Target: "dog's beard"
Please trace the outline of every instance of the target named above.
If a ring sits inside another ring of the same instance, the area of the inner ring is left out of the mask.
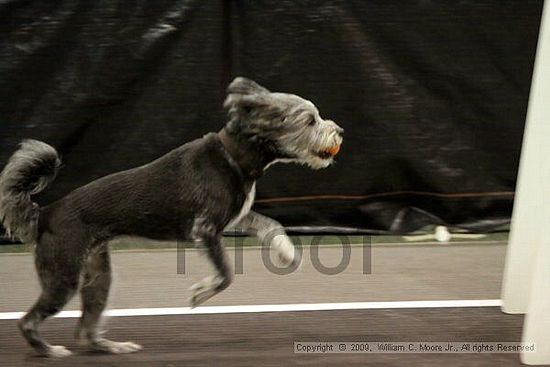
[[[298,131],[281,136],[278,140],[279,146],[284,148],[284,152],[289,156],[294,158],[278,160],[286,164],[292,162],[306,165],[313,169],[320,169],[325,168],[334,163],[334,154],[326,153],[337,147],[341,146],[342,138],[333,128],[318,128],[304,127]]]
[[[302,164],[304,164],[311,168],[316,170],[325,168],[333,164],[335,159],[331,158],[324,159],[317,157],[311,157],[310,159],[304,160]]]

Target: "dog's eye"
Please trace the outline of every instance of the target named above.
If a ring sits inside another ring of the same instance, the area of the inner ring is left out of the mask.
[[[311,117],[308,121],[308,126],[313,126],[317,123],[316,122],[315,118]]]

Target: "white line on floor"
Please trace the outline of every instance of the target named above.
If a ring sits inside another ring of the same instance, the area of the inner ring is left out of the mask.
[[[264,305],[245,305],[223,306],[203,306],[192,309],[188,307],[152,308],[118,309],[107,310],[105,315],[113,317],[134,316],[190,315],[193,314],[211,314],[244,313],[282,312],[303,311],[325,311],[348,310],[383,309],[424,308],[441,308],[482,307],[500,307],[503,303],[498,299],[489,299],[487,300],[443,300],[421,301],[404,301],[370,302],[330,303],[294,304]],[[18,319],[24,315],[24,312],[0,312],[0,320],[13,320]],[[61,318],[75,318],[80,317],[81,311],[62,311],[54,317]]]

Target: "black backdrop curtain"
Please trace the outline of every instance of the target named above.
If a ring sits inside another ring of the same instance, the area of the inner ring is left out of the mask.
[[[490,231],[510,218],[536,44],[543,1],[348,1],[178,1],[174,0],[36,1],[14,0],[0,3],[0,164],[4,164],[22,138],[36,138],[54,145],[63,156],[64,166],[55,183],[36,199],[43,205],[102,175],[146,163],[185,142],[221,128],[226,119],[221,106],[226,85],[237,74],[253,78],[270,89],[297,93],[313,101],[325,117],[335,120],[346,129],[346,137],[336,165],[320,172],[290,165],[273,166],[259,183],[255,209],[281,221],[286,226],[339,226],[376,231],[407,232],[431,223],[444,223],[474,230]]]

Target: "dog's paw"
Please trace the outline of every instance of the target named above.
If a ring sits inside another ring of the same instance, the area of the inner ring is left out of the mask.
[[[48,346],[45,352],[45,356],[50,357],[57,358],[61,358],[69,356],[73,353],[65,347],[60,345],[56,345],[54,346]]]
[[[294,266],[298,267],[301,263],[301,259],[297,250],[289,238],[285,235],[280,235],[273,238],[272,243],[273,249],[277,255],[277,259],[280,264],[285,267]]]
[[[131,342],[117,342],[102,338],[93,342],[89,344],[90,349],[94,351],[113,354],[124,354],[136,352],[141,350],[142,346],[138,344]]]
[[[214,295],[212,292],[204,292],[202,293],[194,294],[189,298],[188,303],[191,309],[195,308],[199,306],[210,298]]]
[[[195,308],[209,299],[219,292],[217,289],[223,281],[222,277],[216,276],[210,276],[195,284],[190,287],[190,291],[192,294],[189,299],[189,303],[191,308]]]

